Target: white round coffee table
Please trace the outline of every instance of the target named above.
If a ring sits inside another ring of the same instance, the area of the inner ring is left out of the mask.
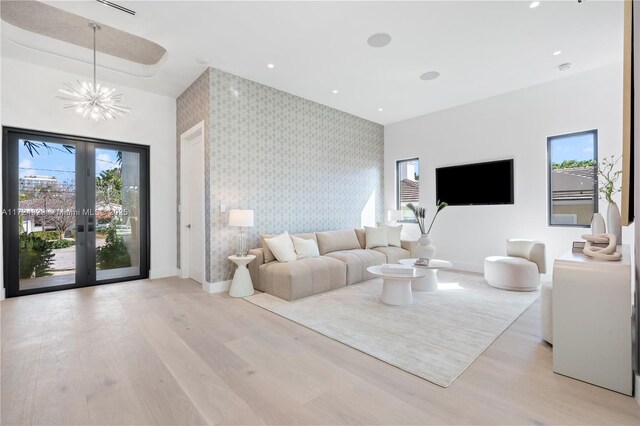
[[[231,286],[228,294],[233,297],[246,297],[254,294],[254,290],[250,274],[247,265],[255,259],[256,255],[250,255],[240,256],[234,255],[227,258],[236,264],[237,268],[234,274]]]
[[[385,304],[398,306],[411,304],[413,302],[411,281],[417,278],[423,277],[427,275],[427,270],[413,268],[411,275],[387,273],[382,271],[382,265],[377,265],[366,268],[368,272],[383,278],[383,287],[380,299]]]
[[[453,266],[451,262],[443,260],[434,259],[430,260],[428,266],[415,266],[414,264],[417,259],[402,259],[398,262],[403,265],[412,266],[417,269],[425,271],[426,275],[422,278],[413,279],[411,286],[413,291],[433,291],[438,289],[438,281],[437,274],[438,270],[451,268]]]

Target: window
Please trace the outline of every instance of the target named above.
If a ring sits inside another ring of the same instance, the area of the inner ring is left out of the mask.
[[[568,226],[589,227],[593,214],[597,212],[598,200],[596,167],[597,163],[597,129],[583,132],[549,137],[547,141],[548,155],[549,226]]]
[[[406,206],[409,202],[418,205],[419,201],[419,158],[412,159],[402,160],[396,162],[396,179],[397,209],[403,211],[403,221],[415,221],[414,215]]]

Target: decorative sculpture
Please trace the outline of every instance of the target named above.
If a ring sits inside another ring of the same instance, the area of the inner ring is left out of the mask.
[[[588,256],[596,259],[612,261],[616,261],[621,259],[621,253],[616,251],[617,243],[617,237],[613,234],[607,233],[597,234],[598,235],[587,234],[583,234],[582,237],[586,242],[583,253]],[[593,246],[594,243],[601,244],[607,244],[606,247]]]

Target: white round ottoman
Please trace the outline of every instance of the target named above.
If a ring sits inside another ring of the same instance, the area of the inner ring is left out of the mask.
[[[553,344],[552,314],[552,282],[546,282],[542,284],[541,291],[541,330],[543,339],[549,343],[549,344]]]
[[[486,280],[491,286],[502,289],[518,291],[532,291],[536,290],[540,282],[540,275],[537,264],[521,257],[501,256],[491,256],[484,259],[484,276]]]

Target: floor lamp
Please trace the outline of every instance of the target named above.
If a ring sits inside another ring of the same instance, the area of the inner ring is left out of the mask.
[[[244,245],[244,228],[254,226],[254,211],[252,210],[232,209],[229,211],[228,226],[235,227],[240,227],[241,232],[240,239],[240,253],[237,255],[243,257],[247,255]]]

